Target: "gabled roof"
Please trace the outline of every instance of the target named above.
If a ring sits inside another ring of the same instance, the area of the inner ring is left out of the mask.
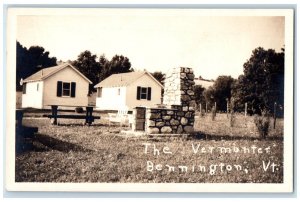
[[[138,72],[134,72],[124,73],[114,74],[105,79],[93,87],[96,87],[94,88],[101,87],[116,87],[127,86],[134,82],[141,77],[146,74],[150,76],[157,84],[163,88],[163,85],[154,78],[149,72],[145,71],[136,71]]]
[[[44,80],[49,77],[55,74],[63,69],[67,67],[70,67],[91,84],[93,83],[73,66],[71,64],[67,63],[64,63],[57,66],[46,68],[43,69],[37,72],[23,80],[24,83],[29,82],[40,81]]]

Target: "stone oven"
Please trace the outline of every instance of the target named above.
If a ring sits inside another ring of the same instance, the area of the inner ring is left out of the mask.
[[[194,80],[194,74],[192,68],[179,67],[181,68],[174,68],[169,71],[166,76],[164,88],[163,105],[161,105],[156,108],[136,107],[133,111],[134,122],[132,126],[133,131],[143,131],[149,134],[179,134],[190,133],[194,131],[195,102],[194,93],[193,88],[195,83]]]

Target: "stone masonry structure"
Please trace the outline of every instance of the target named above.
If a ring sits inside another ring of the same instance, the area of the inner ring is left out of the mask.
[[[185,68],[183,67],[179,68],[174,68],[166,74],[164,93],[163,100],[163,107],[153,108],[144,108],[143,112],[140,107],[133,111],[133,116],[136,117],[133,126],[133,131],[143,130],[147,133],[152,134],[178,134],[189,133],[194,131],[195,101],[193,87],[195,83],[194,80],[194,74],[192,68]]]

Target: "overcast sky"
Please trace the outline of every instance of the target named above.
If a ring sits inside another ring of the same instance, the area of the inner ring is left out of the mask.
[[[33,45],[43,46],[52,56],[64,61],[77,59],[78,55],[86,49],[99,56],[104,53],[109,60],[114,54],[121,54],[129,58],[134,69],[145,69],[151,72],[158,71],[167,72],[168,68],[179,67],[193,67],[196,76],[201,76],[208,79],[215,79],[220,75],[230,75],[236,79],[243,71],[243,64],[251,55],[252,50],[260,46],[266,49],[272,48],[279,52],[284,45],[284,17],[252,16],[202,16],[201,11],[189,10],[177,10],[173,11],[159,10],[124,10],[98,10],[97,14],[83,15],[35,15],[18,16],[17,27],[17,40],[24,46],[28,48]]]

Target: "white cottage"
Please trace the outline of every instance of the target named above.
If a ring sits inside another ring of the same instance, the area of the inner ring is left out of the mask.
[[[96,108],[102,110],[117,110],[122,108],[127,107],[131,109],[137,106],[153,107],[157,104],[161,104],[161,94],[163,87],[149,72],[145,71],[139,71],[137,72],[132,72],[126,73],[114,74],[104,80],[95,86],[97,89]]]
[[[56,105],[79,106],[84,106],[88,105],[88,98],[89,84],[93,83],[81,73],[74,67],[68,63],[63,63],[63,64],[56,66],[43,69],[30,76],[23,81],[22,108],[28,108],[26,107],[37,108],[49,108],[49,105]]]

